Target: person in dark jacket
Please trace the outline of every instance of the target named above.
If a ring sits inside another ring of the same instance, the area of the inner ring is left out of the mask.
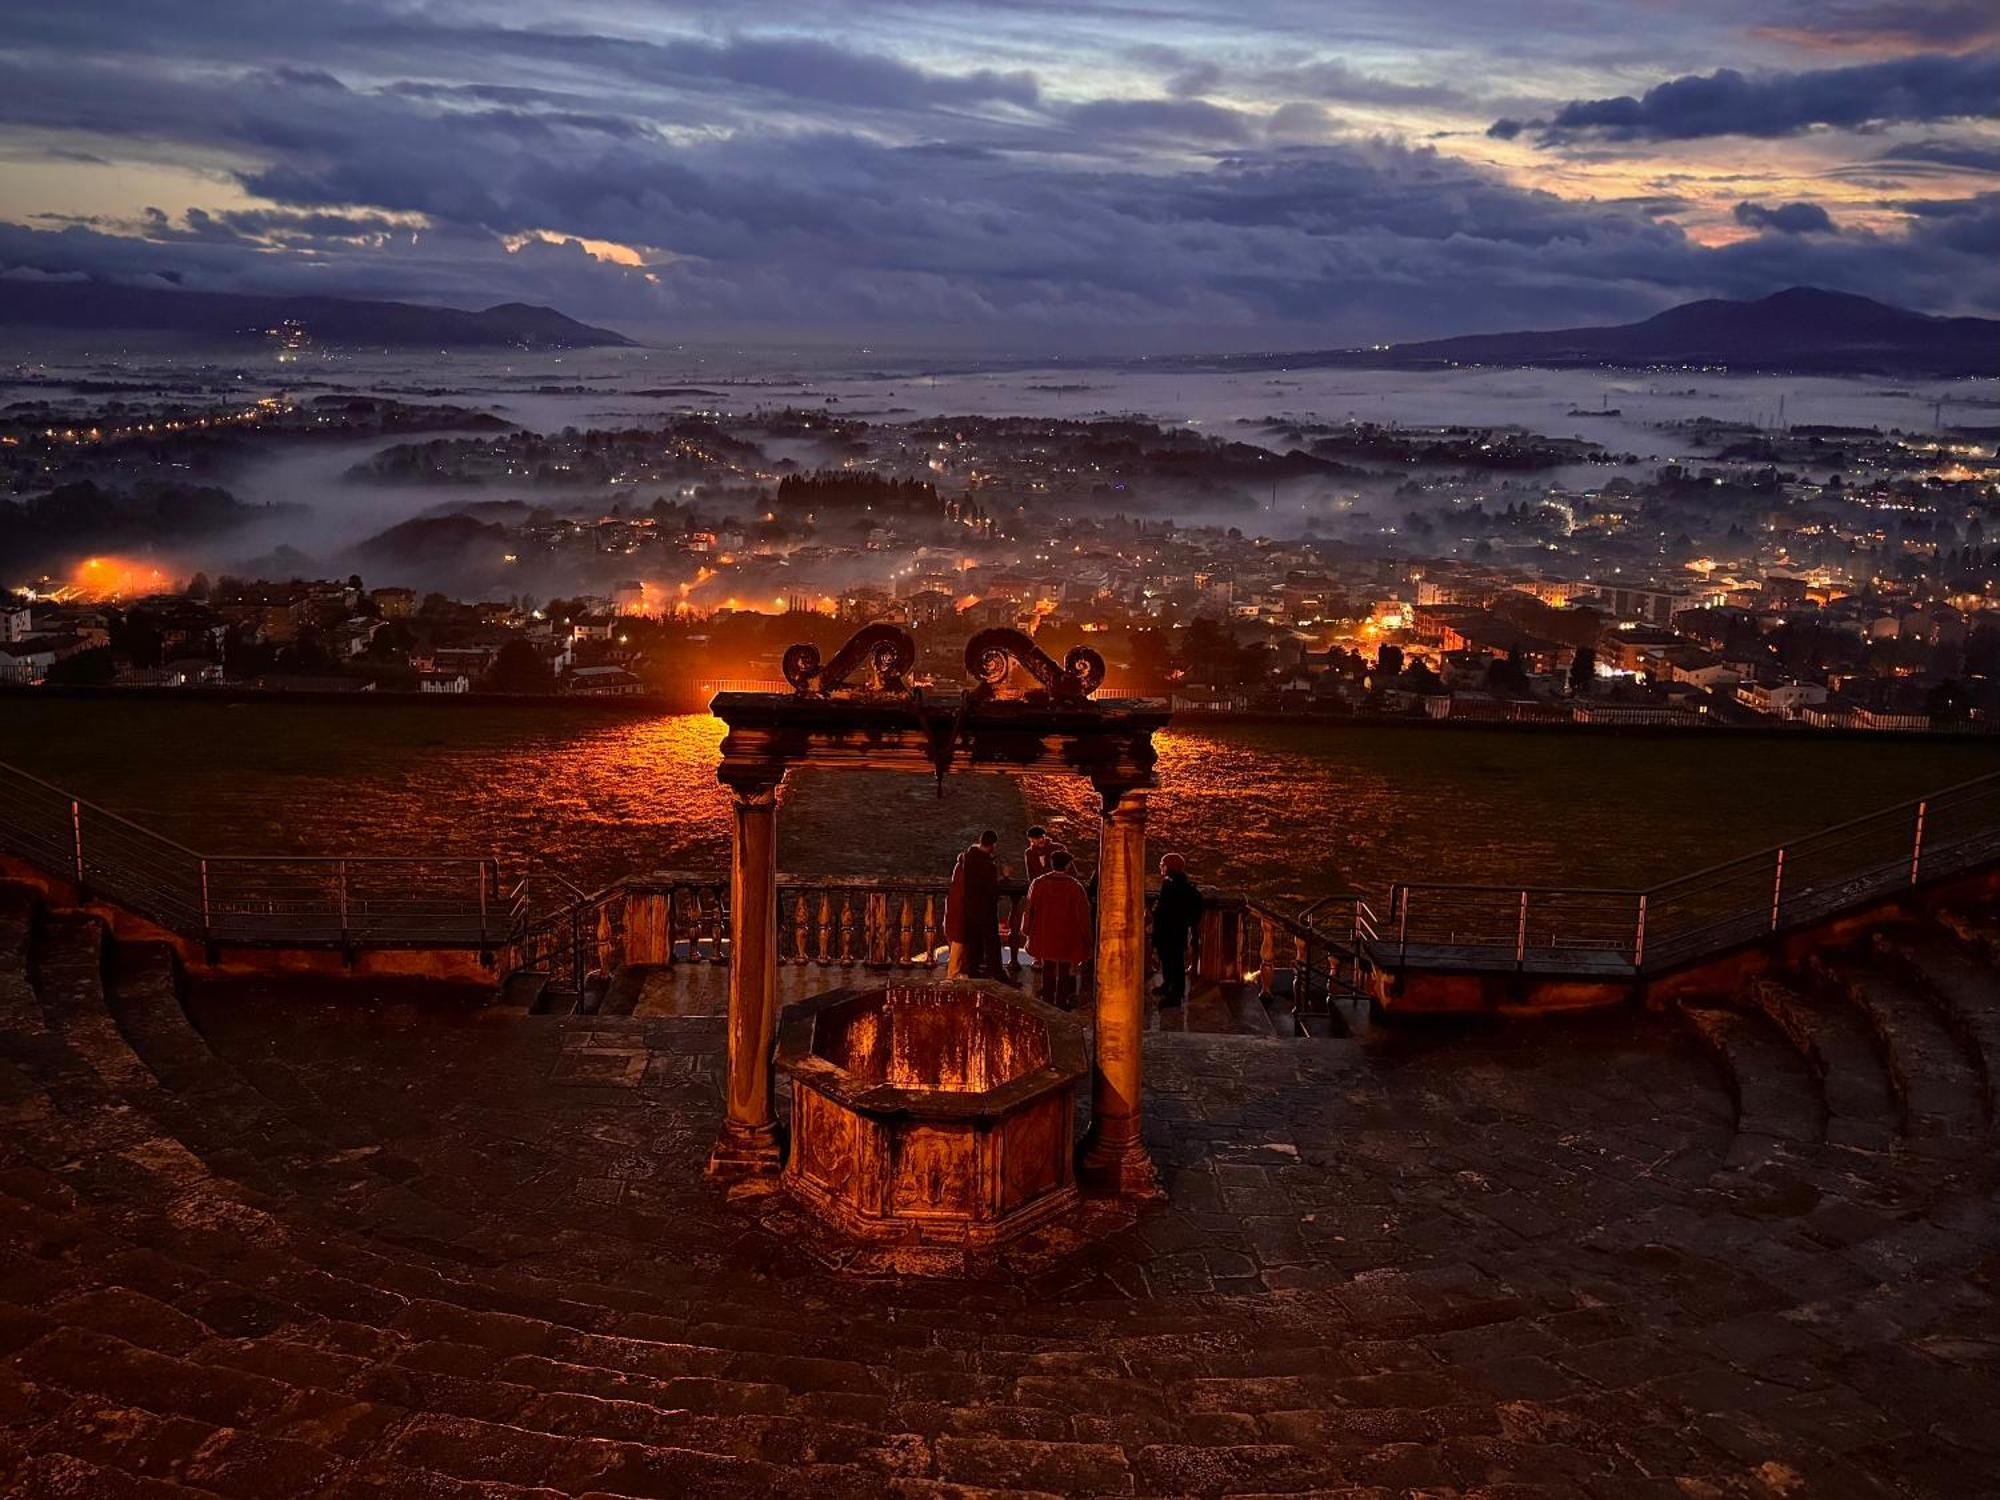
[[[1153,946],[1160,962],[1161,984],[1154,992],[1164,1009],[1181,1006],[1185,998],[1187,982],[1186,973],[1188,944],[1203,911],[1203,901],[1199,891],[1187,874],[1185,860],[1178,853],[1168,853],[1160,862],[1161,887],[1154,901],[1152,916]]]
[[[948,891],[945,918],[946,936],[950,946],[949,977],[1000,977],[999,894],[999,869],[996,855],[998,834],[989,828],[958,857]]]
[[[1037,825],[1028,828],[1028,840],[1024,853],[1025,880],[1030,884],[1051,868],[1053,855],[1062,849],[1061,845],[1052,839],[1044,827]]]

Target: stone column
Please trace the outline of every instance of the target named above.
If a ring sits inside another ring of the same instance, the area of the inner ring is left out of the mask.
[[[781,1169],[783,1153],[773,1110],[771,1065],[777,1008],[776,787],[769,785],[734,786],[732,848],[726,1113],[722,1132],[707,1164],[710,1179],[728,1182],[775,1175]]]
[[[1093,1121],[1079,1167],[1080,1178],[1091,1190],[1135,1197],[1155,1197],[1160,1195],[1156,1174],[1141,1139],[1141,1076],[1145,1005],[1145,835],[1146,791],[1133,789],[1104,791],[1098,870],[1098,924],[1096,962],[1096,1053],[1093,1078]]]

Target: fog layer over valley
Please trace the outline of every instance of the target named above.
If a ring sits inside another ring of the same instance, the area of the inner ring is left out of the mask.
[[[894,371],[853,367],[835,352],[664,350],[458,356],[426,362],[330,355],[282,369],[145,360],[37,363],[0,386],[0,406],[35,421],[105,422],[106,405],[181,402],[191,412],[258,401],[335,414],[310,443],[281,421],[244,423],[225,453],[154,451],[145,475],[100,443],[107,489],[180,481],[218,487],[243,510],[200,506],[201,522],[42,538],[15,536],[5,566],[64,571],[92,552],[129,549],[170,578],[199,571],[257,577],[364,575],[370,583],[500,599],[605,592],[633,580],[673,591],[696,607],[783,608],[789,595],[884,584],[965,533],[1006,540],[1022,513],[1239,528],[1246,535],[1390,544],[1412,518],[1474,505],[1525,506],[1552,490],[1589,488],[1715,450],[1696,426],[1975,427],[1991,425],[2000,406],[1992,382],[1887,383],[1881,379],[1540,370],[1182,371],[1136,367]],[[836,518],[777,503],[781,478],[815,472],[872,474],[933,484],[943,529],[927,536],[871,534],[867,504]],[[703,557],[641,561],[631,531],[586,535],[605,518],[718,534],[717,548],[791,560],[735,587],[708,589]],[[582,468],[539,449],[534,463],[485,462],[526,433],[583,451],[608,442],[614,460]],[[394,403],[346,436],[339,403],[349,393]],[[1049,418],[1047,453],[1035,454],[1032,427],[1006,418]],[[39,492],[16,475],[16,499]]]

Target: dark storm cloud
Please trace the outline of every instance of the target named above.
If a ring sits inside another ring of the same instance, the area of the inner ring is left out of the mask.
[[[1052,341],[1089,326],[1272,329],[1269,338],[1338,341],[1635,317],[1693,295],[1752,295],[1810,281],[1932,307],[1991,308],[2000,293],[1978,251],[1994,220],[1991,205],[1912,206],[1907,237],[1814,223],[1809,200],[1754,208],[1761,233],[1720,249],[1696,244],[1673,218],[1716,202],[1714,171],[1674,185],[1653,141],[1730,130],[1781,135],[1823,123],[1945,117],[1977,91],[1963,74],[1992,60],[1930,57],[1774,77],[1688,76],[1633,100],[1571,104],[1606,119],[1561,127],[1573,168],[1613,165],[1621,199],[1582,202],[1538,191],[1447,152],[1358,135],[1401,118],[1405,135],[1506,111],[1495,137],[1547,130],[1529,75],[1535,48],[1582,12],[1596,36],[1611,0],[1535,0],[1482,67],[1467,63],[1503,27],[1469,5],[1458,28],[1441,0],[1358,0],[1352,24],[1423,36],[1423,50],[1362,68],[1331,57],[1325,9],[1295,0],[1246,19],[1217,0],[1175,0],[1143,10],[948,0],[917,15],[897,0],[853,0],[837,29],[773,1],[546,8],[530,0],[338,1],[275,10],[267,0],[75,0],[26,10],[0,36],[0,122],[24,162],[86,147],[144,186],[124,213],[98,214],[99,200],[5,206],[17,221],[57,207],[94,211],[65,230],[0,229],[0,268],[245,290],[307,289],[482,305],[518,297],[594,320],[675,324],[919,322],[1047,330]],[[1904,147],[1912,181],[1881,190],[1885,199],[1916,198],[1921,160],[1942,173],[1949,140]],[[1652,48],[1662,77],[1708,67],[1742,46],[1721,57]],[[199,203],[200,182],[229,174],[254,205]],[[1811,198],[1778,172],[1721,191]],[[583,241],[628,246],[645,266],[592,256]],[[1696,109],[1680,86],[1718,83],[1727,99]],[[162,161],[190,167],[158,187],[139,172]],[[1089,56],[1065,57],[1062,42],[1088,33]],[[1893,133],[1854,149],[1884,153]]]
[[[1072,129],[1094,137],[1137,137],[1225,145],[1247,142],[1254,134],[1251,118],[1241,111],[1218,106],[1199,99],[1162,98],[1158,99],[1107,99],[1090,101],[1070,108],[1066,117]]]
[[[1795,0],[1780,17],[1753,28],[1758,35],[1809,46],[1866,51],[1903,50],[1970,50],[2000,40],[2000,11],[1988,0],[1852,0]]]
[[[1795,202],[1771,206],[1752,201],[1741,201],[1734,206],[1733,216],[1737,223],[1762,231],[1772,231],[1785,234],[1838,233],[1838,229],[1824,207],[1810,202]]]
[[[1620,141],[1675,141],[1729,135],[1780,137],[1822,126],[1856,129],[1876,124],[2000,116],[2000,56],[1929,55],[1840,68],[1750,76],[1732,69],[1669,80],[1635,98],[1628,96],[1569,102],[1539,125],[1544,141],[1592,137]],[[1488,132],[1505,138],[1520,132],[1520,122],[1502,119]]]
[[[1877,158],[1877,163],[1902,168],[1915,164],[1925,167],[1994,175],[2000,175],[2000,142],[1929,139],[1897,147]]]
[[[262,217],[218,214],[152,226],[148,241],[80,230],[0,234],[0,263],[145,280],[171,273],[190,286],[264,288],[339,285],[350,292],[486,302],[523,294],[588,318],[644,321],[998,324],[1065,337],[1090,326],[1271,327],[1282,338],[1349,340],[1631,318],[1693,295],[1754,295],[1805,281],[1936,307],[2000,301],[1984,268],[1992,211],[1919,213],[1910,237],[1771,233],[1718,251],[1695,244],[1649,200],[1593,205],[1521,188],[1439,151],[1371,141],[1281,151],[1257,147],[1184,170],[1056,170],[1011,154],[907,149],[840,134],[667,146],[574,133],[541,150],[498,159],[482,114],[415,127],[408,119],[385,122],[326,157],[251,174],[250,185],[289,204]],[[594,260],[577,246],[502,245],[502,235],[540,226],[668,250],[645,272]],[[345,207],[360,202],[425,216],[421,234]],[[269,253],[266,244],[293,235],[316,251],[311,269]]]

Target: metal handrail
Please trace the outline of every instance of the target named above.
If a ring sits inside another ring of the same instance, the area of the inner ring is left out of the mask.
[[[203,853],[10,764],[0,762],[0,849],[72,884],[82,899],[103,894],[171,931],[201,941],[211,952],[221,944],[337,947],[348,953],[375,946],[461,948],[489,955],[503,933],[497,860],[479,856],[273,855]],[[384,872],[401,870],[404,878],[384,881]]]
[[[1961,782],[1645,888],[1571,887],[1400,881],[1391,887],[1394,939],[1372,938],[1371,956],[1406,966],[1412,946],[1479,968],[1562,961],[1561,954],[1592,951],[1592,967],[1647,973],[1799,924],[1967,866],[1966,854],[2000,859],[2000,772]],[[1962,825],[1966,809],[1976,810],[1970,830]],[[1582,909],[1552,914],[1563,902]],[[1411,936],[1413,905],[1420,931]]]

